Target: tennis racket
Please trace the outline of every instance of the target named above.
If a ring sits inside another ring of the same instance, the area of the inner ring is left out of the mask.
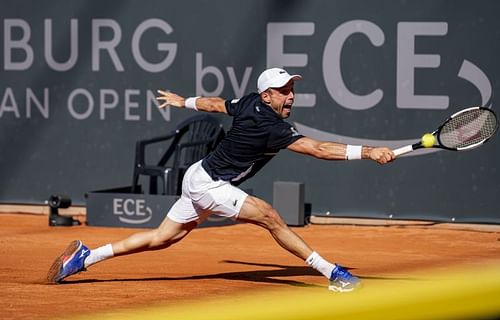
[[[471,107],[462,110],[452,115],[436,130],[429,134],[425,134],[419,142],[392,150],[396,156],[402,155],[421,148],[438,148],[457,151],[467,150],[478,147],[489,140],[496,132],[499,126],[497,118],[495,114],[491,109],[483,107]]]

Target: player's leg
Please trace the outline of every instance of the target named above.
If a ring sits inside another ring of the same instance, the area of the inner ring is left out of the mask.
[[[266,202],[256,197],[248,196],[245,201],[240,211],[237,219],[241,221],[247,222],[258,225],[267,229],[280,246],[287,250],[301,259],[306,260],[314,251],[304,242],[302,238],[289,228],[275,209]]]
[[[279,214],[273,207],[266,202],[256,197],[248,196],[240,210],[237,220],[255,224],[267,229],[280,246],[302,259],[309,265],[324,275],[330,282],[329,289],[333,291],[338,291],[342,292],[351,291],[357,287],[360,283],[359,279],[353,276],[346,270],[339,265],[332,264],[324,259],[316,252],[311,249],[300,236],[288,227]]]
[[[90,250],[79,240],[73,241],[63,253],[54,262],[49,271],[47,278],[49,282],[58,282],[67,277],[84,270],[95,263],[117,256],[121,256],[149,250],[157,250],[166,248],[182,239],[204,219],[210,212],[201,208],[195,209],[191,200],[192,195],[196,195],[204,193],[206,189],[206,182],[213,183],[210,178],[202,168],[201,161],[191,166],[186,172],[183,181],[181,198],[171,207],[166,217],[160,226],[155,229],[136,233],[124,239],[111,244],[107,244],[98,248]]]
[[[111,244],[107,244],[92,250],[85,246],[80,240],[76,240],[70,243],[66,250],[55,260],[51,267],[47,276],[47,280],[52,283],[56,283],[71,275],[81,272],[95,263],[115,257],[144,251],[164,249],[181,240],[193,229],[197,226],[198,222],[196,213],[192,205],[189,200],[181,197],[173,206],[160,226],[151,230],[135,233],[128,237]]]

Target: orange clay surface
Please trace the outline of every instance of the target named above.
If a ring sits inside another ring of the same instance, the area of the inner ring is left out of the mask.
[[[47,215],[0,214],[0,319],[43,319],[157,305],[167,305],[242,294],[267,289],[282,289],[302,287],[326,288],[326,281],[323,276],[306,266],[304,262],[281,249],[266,231],[255,226],[246,224],[196,229],[185,239],[169,249],[116,258],[95,265],[86,272],[70,277],[63,284],[51,285],[45,282],[46,273],[54,259],[63,251],[72,239],[81,239],[90,249],[123,238],[139,230],[133,229],[79,226],[71,227],[49,227]],[[430,270],[444,271],[458,265],[471,267],[490,262],[498,262],[500,258],[500,228],[486,231],[443,227],[439,225],[403,224],[390,226],[314,225],[292,228],[327,260],[341,263],[362,278],[365,286],[404,279],[411,280],[412,273]]]

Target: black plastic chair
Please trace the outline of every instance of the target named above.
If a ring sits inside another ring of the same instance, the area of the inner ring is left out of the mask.
[[[132,193],[144,193],[143,189],[139,182],[140,176],[149,176],[149,194],[158,194],[158,181],[163,189],[161,194],[172,195],[181,195],[181,189],[182,179],[187,168],[192,164],[206,156],[209,152],[213,150],[218,143],[224,136],[224,131],[221,123],[215,118],[207,114],[200,114],[187,119],[178,125],[174,131],[166,135],[138,141],[136,143],[136,150],[132,189]],[[154,154],[159,159],[153,164],[147,162],[147,158],[154,158]],[[156,145],[156,149],[150,150],[152,145]]]

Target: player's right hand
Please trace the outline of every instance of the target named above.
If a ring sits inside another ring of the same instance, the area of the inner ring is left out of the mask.
[[[372,148],[369,153],[369,157],[373,160],[380,164],[385,164],[390,162],[394,160],[395,156],[392,150],[388,148],[384,147],[378,147],[376,148]]]
[[[164,108],[168,106],[183,107],[185,107],[185,98],[173,93],[166,90],[157,90],[158,94],[160,95],[155,98],[161,103],[159,107],[160,108]]]

